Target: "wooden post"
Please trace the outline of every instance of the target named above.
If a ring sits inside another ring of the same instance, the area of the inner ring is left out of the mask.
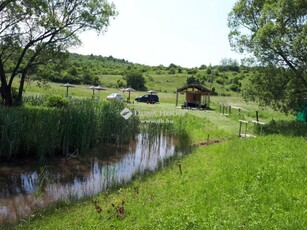
[[[179,172],[181,175],[182,173],[182,169],[181,162],[178,162]]]
[[[256,119],[257,123],[259,120],[258,115],[258,111],[256,111]]]
[[[254,134],[256,130],[256,126],[260,125],[260,135],[259,133],[260,137],[262,135],[262,131],[263,127],[266,123],[265,122],[261,122],[254,120],[256,121],[252,121],[254,124]]]
[[[239,133],[239,137],[241,137],[241,130],[242,122],[240,120]]]
[[[176,108],[178,105],[178,88],[176,91]]]
[[[210,105],[210,93],[208,93],[208,99],[207,106],[209,109]]]

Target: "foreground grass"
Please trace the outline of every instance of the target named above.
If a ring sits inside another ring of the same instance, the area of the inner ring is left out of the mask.
[[[307,225],[306,211],[307,207],[307,169],[306,158],[307,140],[301,137],[283,137],[278,135],[248,139],[235,139],[219,144],[197,148],[189,155],[181,160],[182,174],[179,170],[178,162],[174,162],[159,172],[136,180],[129,185],[115,191],[102,193],[94,198],[102,209],[102,213],[97,213],[94,205],[90,199],[79,203],[57,208],[38,215],[24,224],[17,226],[16,229],[304,229]]]

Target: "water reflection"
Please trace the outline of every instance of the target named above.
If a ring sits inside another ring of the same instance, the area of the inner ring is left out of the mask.
[[[0,223],[11,223],[21,218],[27,217],[32,213],[45,207],[49,204],[56,201],[69,199],[70,200],[79,199],[85,196],[92,196],[108,188],[129,182],[136,173],[143,173],[148,170],[151,171],[155,170],[175,153],[174,140],[168,136],[158,135],[151,138],[147,135],[139,134],[135,142],[129,145],[125,150],[119,149],[98,149],[93,157],[86,159],[70,158],[57,158],[47,165],[42,175],[42,168],[37,166],[34,162],[28,161],[17,163],[13,165],[0,165]],[[106,158],[105,155],[113,151],[114,156]],[[41,189],[42,181],[44,181],[44,190]]]

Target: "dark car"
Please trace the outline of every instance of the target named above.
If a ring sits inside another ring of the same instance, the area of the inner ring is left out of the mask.
[[[135,101],[136,100],[138,102],[140,102],[153,103],[153,104],[159,102],[159,98],[158,95],[151,94],[147,94],[145,95],[136,97]]]

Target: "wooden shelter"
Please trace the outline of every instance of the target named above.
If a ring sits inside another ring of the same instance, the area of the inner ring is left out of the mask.
[[[186,108],[197,108],[201,109],[208,108],[210,105],[210,96],[211,90],[210,90],[202,85],[194,83],[193,84],[189,84],[183,87],[177,89],[176,94],[176,106],[178,106],[178,93],[185,94],[185,101],[183,106],[181,107]]]

